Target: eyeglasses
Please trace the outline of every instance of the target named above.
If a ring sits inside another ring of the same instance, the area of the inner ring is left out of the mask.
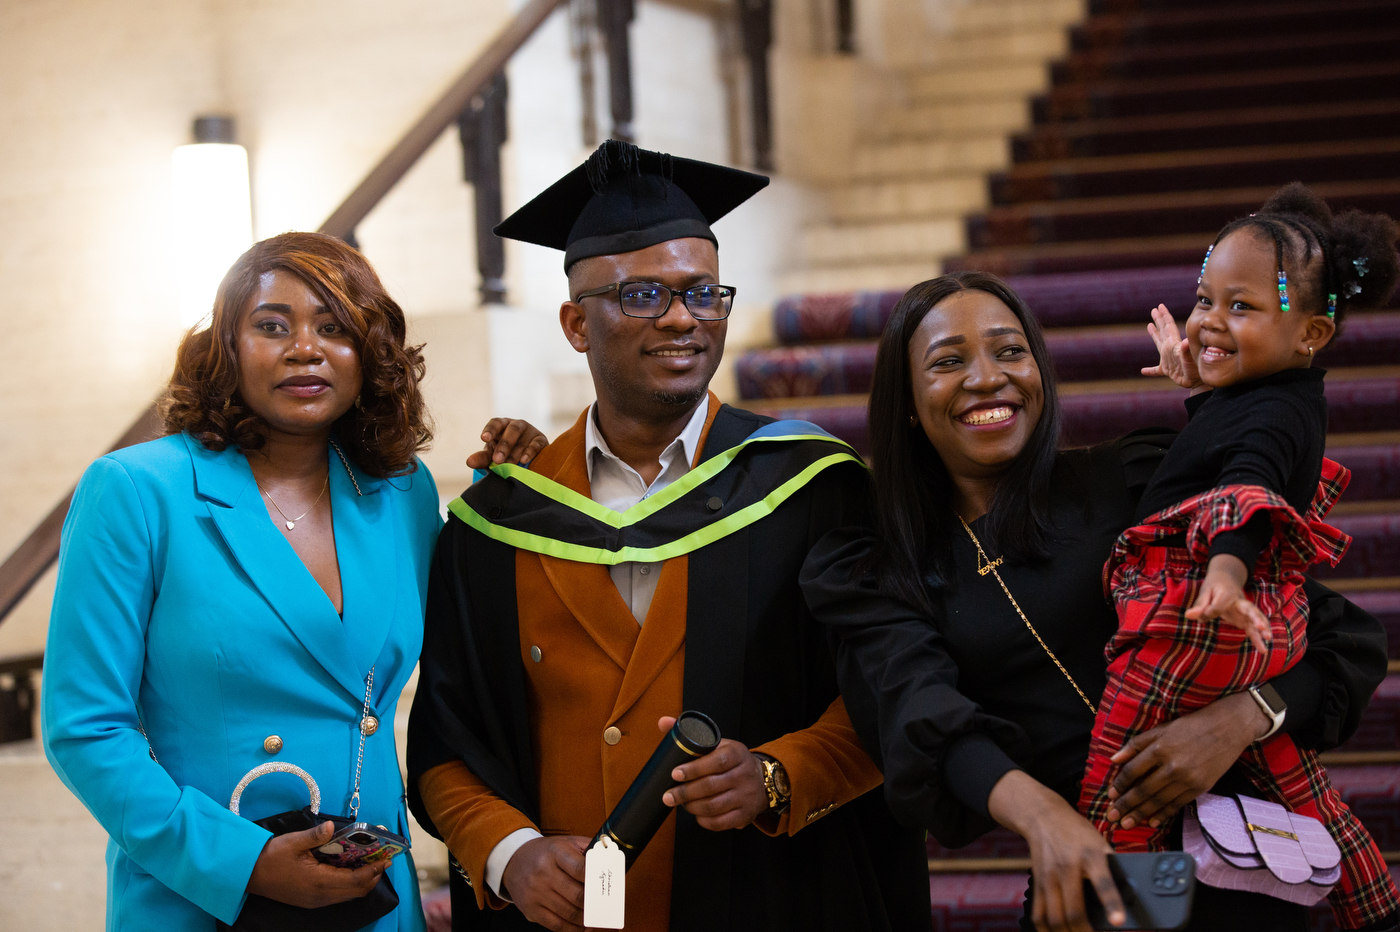
[[[715,284],[696,285],[683,291],[676,291],[662,284],[653,282],[621,282],[580,293],[577,300],[617,291],[620,310],[627,316],[637,318],[659,318],[666,315],[674,297],[680,297],[692,317],[698,320],[721,320],[729,316],[736,291],[733,287]]]

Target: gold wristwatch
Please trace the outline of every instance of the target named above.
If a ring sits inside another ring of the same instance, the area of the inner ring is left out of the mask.
[[[756,753],[763,768],[764,784],[769,800],[769,809],[776,810],[782,809],[789,804],[791,796],[791,789],[788,776],[784,767],[779,761],[765,754]]]

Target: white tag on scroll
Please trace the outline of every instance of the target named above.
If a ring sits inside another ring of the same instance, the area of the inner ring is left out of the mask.
[[[621,849],[605,835],[585,853],[585,884],[584,925],[589,928],[612,929],[624,929],[625,885],[626,861]]]

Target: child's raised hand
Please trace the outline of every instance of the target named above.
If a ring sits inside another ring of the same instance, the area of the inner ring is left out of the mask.
[[[1151,312],[1153,321],[1147,325],[1147,329],[1159,352],[1160,360],[1157,366],[1142,368],[1141,373],[1145,376],[1167,376],[1184,388],[1193,389],[1200,387],[1202,383],[1194,360],[1189,352],[1188,341],[1181,336],[1175,321],[1164,304],[1160,304]]]
[[[1239,558],[1226,554],[1218,554],[1212,557],[1200,590],[1194,604],[1184,613],[1187,620],[1213,620],[1242,629],[1256,649],[1264,653],[1272,634],[1268,620],[1244,593],[1242,584],[1247,577],[1247,569]]]

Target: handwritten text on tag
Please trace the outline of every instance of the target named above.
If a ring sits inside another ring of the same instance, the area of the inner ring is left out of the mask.
[[[584,925],[589,928],[620,929],[624,928],[625,882],[626,863],[622,850],[605,836],[587,851],[585,861],[585,888]]]

